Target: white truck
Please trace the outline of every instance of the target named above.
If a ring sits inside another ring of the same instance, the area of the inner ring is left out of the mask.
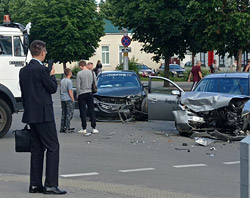
[[[21,97],[21,93],[19,83],[19,72],[22,67],[32,58],[28,49],[29,43],[28,37],[30,25],[25,28],[22,24],[14,23],[10,22],[9,16],[4,15],[4,23],[0,27],[0,138],[4,136],[8,131],[11,125],[12,121],[12,114],[19,112],[22,108]]]

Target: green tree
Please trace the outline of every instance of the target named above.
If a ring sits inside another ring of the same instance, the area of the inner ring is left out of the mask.
[[[114,25],[130,29],[133,31],[133,39],[143,43],[142,50],[148,53],[153,53],[154,55],[153,59],[158,62],[161,58],[165,59],[165,69],[164,76],[169,77],[169,58],[175,54],[183,57],[186,51],[187,46],[185,36],[186,20],[184,15],[187,3],[186,0],[134,0],[126,1],[128,0],[107,0],[101,7],[104,11],[106,17],[111,20]]]
[[[187,7],[187,16],[191,25],[190,29],[191,37],[195,37],[196,39],[195,45],[201,45],[201,51],[216,50],[218,54],[224,56],[228,52],[230,57],[235,56],[238,60],[237,71],[241,71],[241,63],[242,51],[250,49],[250,2],[249,0],[206,0],[208,1],[200,0],[190,0],[189,4]]]
[[[0,0],[0,20],[1,22],[3,20],[3,16],[6,15],[10,14],[9,13],[9,0]]]
[[[65,69],[67,62],[77,61],[81,59],[87,59],[93,55],[100,39],[100,37],[104,35],[104,22],[96,8],[95,0],[10,0],[10,11],[11,15],[14,20],[24,24],[28,23],[30,21],[32,22],[31,35],[30,34],[31,41],[37,39],[44,40],[47,44],[47,59],[53,58],[56,62],[63,63]]]

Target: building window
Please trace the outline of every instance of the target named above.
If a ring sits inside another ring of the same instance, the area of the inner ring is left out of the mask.
[[[200,53],[200,58],[201,64],[202,66],[206,66],[205,63],[205,53]]]
[[[219,56],[219,66],[221,67],[225,67],[225,60],[224,56]]]
[[[119,64],[123,63],[123,54],[122,50],[124,47],[123,46],[119,46]]]
[[[109,59],[110,55],[109,46],[102,46],[102,63],[105,65],[109,65],[110,63],[110,59],[109,61],[110,57]]]

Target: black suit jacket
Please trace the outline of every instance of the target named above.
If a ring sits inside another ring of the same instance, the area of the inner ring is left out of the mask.
[[[20,85],[21,89],[22,101],[24,108],[24,112],[22,122],[27,123],[37,123],[53,121],[54,119],[53,104],[51,94],[55,93],[57,89],[57,84],[55,76],[50,76],[50,72],[49,72],[48,68],[41,64],[36,60],[32,59],[29,64],[28,64],[20,70],[19,77]]]

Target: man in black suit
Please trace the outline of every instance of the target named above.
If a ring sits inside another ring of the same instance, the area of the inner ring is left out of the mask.
[[[33,57],[29,64],[28,64],[20,70],[19,77],[22,96],[22,101],[24,108],[24,112],[22,122],[29,124],[31,129],[31,156],[30,179],[29,193],[59,194],[65,194],[67,191],[61,191],[58,187],[59,150],[59,144],[54,117],[53,106],[51,95],[55,93],[57,89],[57,83],[54,74],[55,72],[53,67],[51,71],[42,64],[46,55],[46,45],[44,41],[36,40],[31,43],[30,50]],[[44,187],[42,183],[44,153],[46,149],[46,177]]]

